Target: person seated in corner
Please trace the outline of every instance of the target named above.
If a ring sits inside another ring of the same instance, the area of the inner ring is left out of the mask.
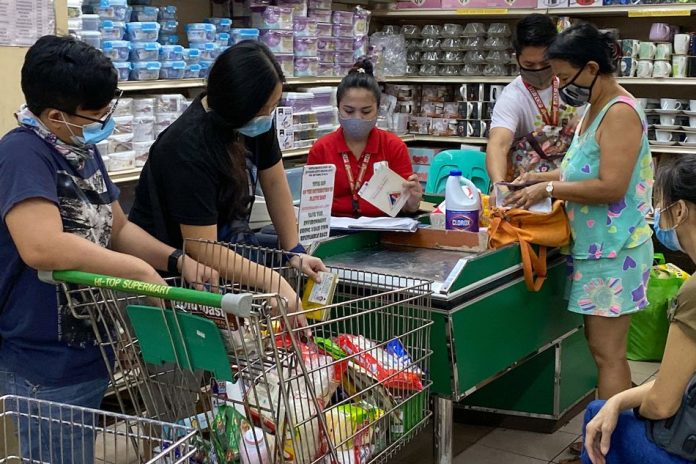
[[[310,150],[307,165],[326,164],[334,164],[336,168],[332,212],[332,216],[349,217],[369,216],[374,218],[386,214],[357,195],[360,189],[374,174],[373,164],[377,162],[387,161],[390,169],[405,178],[404,187],[412,194],[401,212],[407,214],[418,211],[423,192],[422,186],[413,170],[406,145],[398,136],[376,127],[381,92],[376,79],[373,74],[373,66],[370,61],[365,60],[357,62],[351,71],[341,81],[337,90],[337,102],[341,128],[319,139]]]
[[[672,454],[648,435],[648,431],[662,428],[661,420],[673,418],[685,406],[683,402],[688,386],[691,391],[696,378],[696,277],[692,276],[683,284],[669,312],[670,325],[663,360],[655,380],[615,395],[606,401],[596,401],[590,404],[585,415],[585,448],[581,461],[586,464],[641,464],[684,463],[693,462],[693,453]],[[692,261],[696,261],[696,155],[681,155],[672,163],[660,168],[654,187],[656,207],[654,225],[656,238],[669,250],[686,252]],[[696,435],[696,427],[692,422],[675,420],[670,434],[686,437]],[[684,444],[687,449],[689,444],[675,438],[674,443]]]

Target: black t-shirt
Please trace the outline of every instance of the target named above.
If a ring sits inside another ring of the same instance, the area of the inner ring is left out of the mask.
[[[176,248],[182,248],[183,242],[180,228],[181,224],[199,226],[218,225],[218,232],[229,229],[229,224],[222,223],[227,214],[221,213],[220,190],[225,179],[208,156],[205,148],[203,124],[206,113],[201,102],[202,94],[190,106],[170,127],[161,134],[151,148],[148,160],[143,170],[136,191],[136,198],[129,217],[132,221],[160,240]],[[254,138],[245,138],[244,142],[248,151],[248,165],[262,171],[274,166],[283,159],[274,127],[266,133]],[[233,215],[235,221],[247,221],[248,210]],[[150,194],[153,184],[159,205],[155,208]],[[246,178],[240,185],[248,185]],[[243,196],[249,192],[238,192]],[[222,241],[228,238],[219,236]],[[255,177],[250,173],[250,180]]]

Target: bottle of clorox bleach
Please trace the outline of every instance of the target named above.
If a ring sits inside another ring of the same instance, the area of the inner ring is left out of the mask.
[[[480,195],[474,184],[468,179],[462,176],[462,172],[458,170],[451,170],[447,181],[445,194],[446,202],[446,229],[451,230],[464,230],[472,232],[479,232],[479,215],[481,207]]]

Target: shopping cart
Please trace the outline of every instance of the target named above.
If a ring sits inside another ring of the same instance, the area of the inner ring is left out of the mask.
[[[52,279],[61,284],[74,316],[90,320],[110,371],[113,392],[121,408],[142,416],[199,428],[209,440],[219,462],[267,463],[276,462],[361,464],[386,461],[429,422],[430,281],[345,269],[329,269],[338,279],[332,303],[298,310],[307,280],[301,273],[301,257],[274,250],[196,240],[186,242],[187,249],[201,261],[220,270],[222,284],[200,291],[180,286],[166,287],[110,277],[71,272],[53,272]],[[187,260],[183,266],[202,266],[195,261]],[[288,287],[299,296],[289,299]],[[146,298],[165,300],[164,304]]]
[[[0,462],[16,462],[63,464],[111,463],[116,464],[145,463],[173,464],[195,462],[197,450],[194,445],[198,435],[197,431],[189,427],[80,407],[16,396],[5,396],[0,399],[0,426],[2,430],[2,450]]]

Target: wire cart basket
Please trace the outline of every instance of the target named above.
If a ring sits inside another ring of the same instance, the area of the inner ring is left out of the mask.
[[[114,464],[138,462],[165,464],[188,463],[196,459],[197,450],[195,444],[199,431],[181,425],[169,424],[144,418],[129,416],[64,404],[16,396],[2,396],[0,400],[0,423],[2,430],[2,450],[0,462],[23,463],[78,464],[97,463]]]
[[[302,257],[275,250],[197,240],[186,242],[187,253],[199,260],[186,259],[184,266],[208,266],[220,271],[220,283],[189,282],[189,289],[176,280],[171,287],[74,272],[54,272],[49,280],[59,282],[74,316],[90,321],[110,372],[112,391],[122,411],[199,429],[209,445],[199,452],[209,462],[254,464],[284,462],[334,464],[360,464],[386,461],[426,425],[429,419],[430,297],[430,281],[332,267],[329,274],[322,274],[322,283],[310,283],[302,273]],[[311,299],[317,287],[334,294],[322,305]]]

